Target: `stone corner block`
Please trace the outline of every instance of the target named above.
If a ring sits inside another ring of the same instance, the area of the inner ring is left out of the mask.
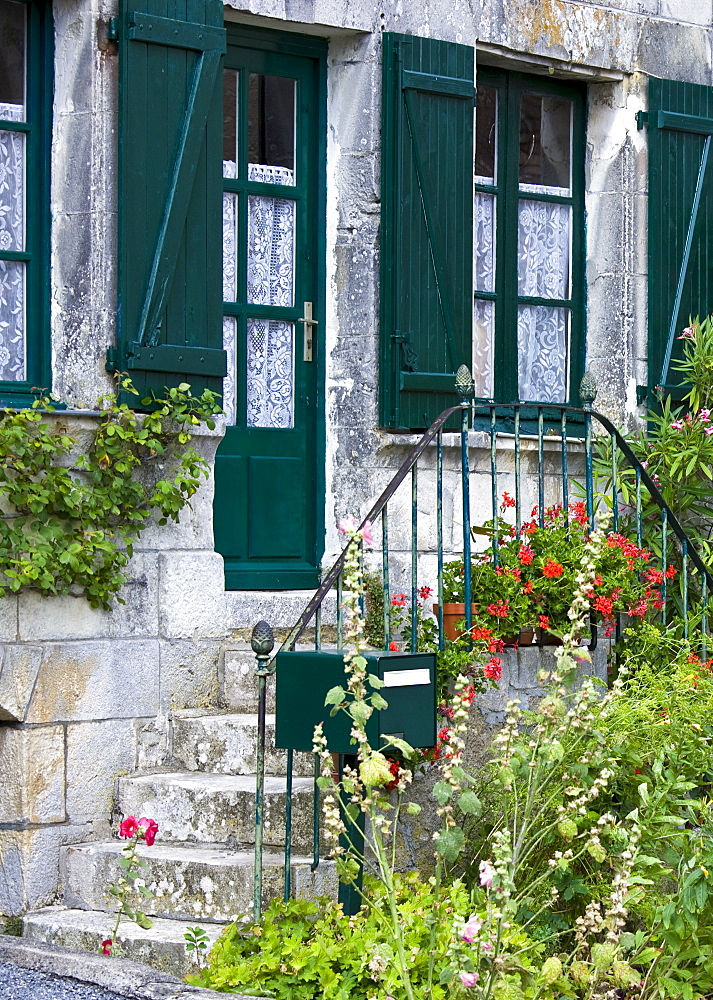
[[[92,833],[88,827],[64,824],[26,830],[0,830],[0,912],[9,915],[18,915],[28,910],[51,904],[57,896],[59,884],[59,854],[61,846],[86,840]]]
[[[46,644],[26,722],[33,723],[64,721],[93,721],[99,719],[120,719],[156,716],[159,703],[159,644],[157,640],[108,639],[103,641],[71,641]]]
[[[0,648],[0,721],[24,721],[39,671],[44,649],[40,645],[18,644],[9,643]]]
[[[225,595],[223,561],[218,552],[202,551],[163,552],[160,556],[159,614],[161,635],[167,638],[218,638],[226,635]]]
[[[7,641],[13,641],[17,638],[18,622],[18,596],[11,594],[8,594],[0,599],[0,642]]]
[[[21,729],[10,727],[0,727],[0,823],[62,823],[65,819],[65,752],[63,726],[48,726],[34,729]]]

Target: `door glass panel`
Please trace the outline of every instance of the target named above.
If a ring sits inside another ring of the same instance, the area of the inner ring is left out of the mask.
[[[289,179],[281,183],[294,183],[295,151],[295,80],[282,77],[250,73],[249,80],[248,160],[250,164],[279,167],[289,172]]]
[[[288,428],[294,427],[294,324],[270,319],[247,319],[247,427]]]
[[[237,260],[236,253],[237,242],[236,233],[238,196],[229,192],[223,192],[223,300],[227,302],[237,301]]]
[[[495,251],[494,235],[495,217],[495,196],[476,192],[475,196],[474,217],[474,275],[476,291],[494,291]]]
[[[519,306],[518,311],[518,380],[520,400],[557,403],[565,403],[567,396],[567,359],[570,310],[564,308],[541,306]]]
[[[25,263],[0,261],[0,380],[9,381],[24,381],[26,377],[25,358],[26,354],[25,339]]]
[[[295,207],[294,200],[254,196],[249,196],[248,201],[248,262],[247,287],[249,303],[288,307],[294,304]]]
[[[570,280],[570,254],[571,206],[521,199],[518,208],[518,295],[548,298],[568,299]]]
[[[236,334],[237,322],[235,318],[225,316],[223,320],[223,345],[227,355],[227,374],[223,381],[223,398],[222,403],[226,416],[228,425],[236,424],[236,403],[237,339]]]
[[[24,201],[25,197],[25,136],[18,132],[0,130],[0,251],[6,250],[21,251],[25,249]],[[0,116],[4,113],[0,106]]]
[[[238,71],[226,69],[223,73],[223,171],[224,177],[233,178],[237,176],[236,166],[238,157],[238,131],[237,127],[238,113]]]
[[[474,324],[473,363],[473,375],[475,386],[475,396],[481,398],[493,398],[493,371],[494,323],[495,303],[491,301],[475,300]]]
[[[495,183],[497,164],[496,159],[497,137],[497,88],[482,86],[477,86],[475,179],[477,183]]]
[[[530,190],[529,185],[544,186],[557,189],[548,193],[569,194],[571,186],[571,138],[573,105],[571,100],[558,97],[545,97],[524,93],[522,97],[520,123],[520,134],[519,179],[522,190]]]
[[[0,118],[16,121],[24,121],[25,87],[25,5],[9,0],[0,0]]]

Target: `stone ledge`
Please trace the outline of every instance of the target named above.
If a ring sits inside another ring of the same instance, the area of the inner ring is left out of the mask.
[[[0,960],[25,968],[68,978],[102,987],[124,997],[140,1000],[207,1000],[211,998],[225,998],[225,994],[189,985],[172,975],[158,971],[145,964],[121,958],[108,958],[104,956],[81,952],[62,946],[28,941],[22,938],[0,935]],[[232,994],[239,1000],[250,1000],[239,994]]]

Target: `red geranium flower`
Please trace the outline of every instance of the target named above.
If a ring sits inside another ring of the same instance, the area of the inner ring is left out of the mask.
[[[389,650],[392,651],[398,651],[398,643],[393,641],[389,643]]]
[[[540,627],[544,629],[548,629],[550,624],[550,620],[548,616],[544,615],[540,615],[538,616]]]
[[[119,836],[128,839],[132,838],[135,834],[139,824],[134,816],[129,816],[122,821],[119,828]]]
[[[502,503],[503,507],[516,507],[516,502],[509,493],[505,491],[502,496]]]
[[[552,578],[558,578],[563,574],[564,568],[563,566],[550,558],[547,558],[545,565],[542,572],[545,577]]]
[[[405,593],[394,594],[391,602],[393,606],[400,607],[406,606],[408,601],[407,596]]]
[[[534,548],[528,544],[523,544],[520,548],[518,556],[520,562],[524,565],[530,565],[533,561],[535,554]]]
[[[483,672],[488,679],[495,680],[500,680],[502,675],[502,660],[497,657],[492,657],[485,666]]]
[[[494,616],[502,618],[507,617],[511,607],[507,601],[498,601],[498,602],[488,605],[487,608],[488,613]]]
[[[419,598],[424,601],[428,600],[433,594],[433,589],[426,586],[422,586],[418,591]]]

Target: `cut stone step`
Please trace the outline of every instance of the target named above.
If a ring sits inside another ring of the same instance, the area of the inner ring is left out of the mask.
[[[255,843],[255,775],[238,776],[193,772],[177,772],[120,777],[118,784],[118,805],[123,816],[149,817],[155,819],[159,826],[157,842],[199,843],[209,845],[229,844],[233,847]],[[312,850],[313,778],[298,777],[293,780],[292,813],[292,844],[295,852]],[[266,776],[263,821],[263,841],[266,846],[281,847],[285,840],[285,777]]]
[[[202,771],[238,775],[254,774],[256,770],[257,714],[207,714],[198,710],[178,710],[173,712],[172,719],[173,737],[172,754],[177,763],[189,771]],[[266,718],[266,737],[265,770],[267,774],[280,776],[286,774],[286,750],[276,750],[274,743],[275,714],[269,714]],[[314,775],[314,757],[310,753],[297,753],[293,754],[293,775],[309,777]]]
[[[62,906],[53,906],[29,912],[23,919],[23,937],[36,941],[67,946],[76,950],[101,953],[101,942],[112,935],[113,919],[107,912],[72,909]],[[153,928],[146,930],[127,920],[122,920],[116,939],[122,957],[145,963],[159,970],[171,973],[182,978],[194,967],[194,960],[185,949],[184,933],[187,925],[182,921],[156,918]],[[222,925],[211,923],[198,923],[193,919],[190,926],[200,926],[208,935],[212,945],[222,932]]]
[[[191,921],[229,922],[247,913],[252,918],[254,857],[253,852],[155,843],[152,847],[140,846],[137,853],[149,866],[142,874],[142,882],[155,894],[153,899],[142,899],[141,907],[147,914]],[[118,862],[124,844],[118,840],[69,846],[61,849],[60,866],[65,905],[86,910],[116,910],[118,902],[108,891],[108,886],[119,874]],[[336,899],[338,886],[334,863],[323,859],[314,873],[310,869],[311,858],[293,857],[291,864],[291,887],[293,896],[308,898],[324,896]],[[263,855],[263,906],[284,893],[284,858],[282,852]]]

